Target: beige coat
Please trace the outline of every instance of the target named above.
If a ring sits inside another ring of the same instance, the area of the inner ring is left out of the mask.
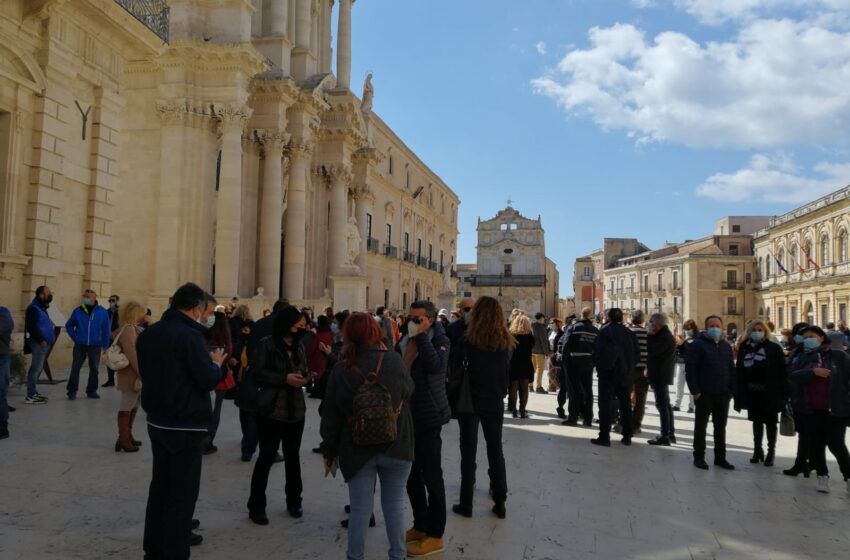
[[[120,336],[117,341],[123,352],[127,357],[129,361],[129,366],[116,372],[117,374],[116,388],[120,391],[135,391],[135,383],[139,376],[139,371],[138,360],[136,350],[136,344],[140,330],[138,326],[125,326]],[[117,335],[122,330],[120,329],[113,334]]]

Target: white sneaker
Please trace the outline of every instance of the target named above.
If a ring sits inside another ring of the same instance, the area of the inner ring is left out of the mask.
[[[829,475],[823,476],[817,476],[817,492],[824,493],[830,493],[829,482]]]

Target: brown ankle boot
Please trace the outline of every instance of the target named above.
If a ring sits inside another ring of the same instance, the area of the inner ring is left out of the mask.
[[[141,441],[135,439],[133,435],[133,425],[137,414],[138,408],[135,408],[130,411],[129,430],[129,438],[133,445],[138,447],[142,445]]]
[[[129,429],[131,413],[127,411],[118,411],[118,422],[119,436],[115,446],[115,452],[138,452],[139,448],[134,445],[130,439],[130,427]]]

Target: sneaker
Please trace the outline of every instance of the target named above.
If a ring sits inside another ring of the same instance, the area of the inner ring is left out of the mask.
[[[427,537],[426,533],[417,530],[411,527],[406,533],[406,543],[409,544],[413,543],[417,543],[421,541]]]
[[[27,404],[37,405],[40,404],[46,404],[47,401],[42,399],[38,398],[38,395],[32,395],[34,396],[30,396],[26,397],[24,403]]]
[[[568,418],[563,407],[556,407],[556,412],[559,418],[564,419]]]
[[[37,392],[34,395],[36,398],[45,402],[49,401],[48,397]]]
[[[426,537],[418,542],[409,544],[407,548],[408,556],[411,557],[424,557],[442,553],[445,549],[443,538]]]
[[[829,478],[828,474],[823,476],[817,476],[817,486],[816,490],[820,493],[830,493],[829,482]]]
[[[676,437],[673,433],[669,436],[669,440],[671,444],[676,444],[677,442]]]
[[[76,400],[76,393],[68,393],[67,397],[68,399],[68,400],[72,401]]]

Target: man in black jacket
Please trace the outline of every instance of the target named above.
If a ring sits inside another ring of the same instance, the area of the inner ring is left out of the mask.
[[[594,366],[593,355],[599,331],[592,323],[592,309],[584,308],[581,313],[582,319],[570,327],[563,339],[563,345],[562,357],[569,397],[568,410],[568,418],[561,424],[571,426],[577,425],[579,415],[582,415],[584,426],[592,426],[593,418],[593,385],[592,378]],[[559,392],[559,405],[562,398]]]
[[[451,414],[446,391],[447,366],[450,348],[450,342],[437,318],[437,312],[432,302],[418,301],[412,304],[409,311],[408,335],[400,341],[398,348],[415,384],[415,389],[409,405],[413,415],[415,435],[414,461],[407,485],[407,490],[414,516],[414,526],[407,534],[408,554],[413,557],[430,555],[444,550],[443,538],[446,522],[446,505],[445,488],[441,463],[441,427],[450,421]]]
[[[655,313],[650,318],[647,330],[647,369],[648,379],[655,396],[655,404],[660,416],[661,432],[657,438],[647,442],[651,445],[668,446],[675,442],[672,406],[670,402],[669,387],[674,382],[676,353],[677,349],[676,339],[670,331],[667,324],[667,316],[662,313]]]
[[[163,314],[162,319],[139,335],[137,346],[140,374],[143,382],[142,405],[146,412],[153,459],[153,472],[147,506],[144,537],[145,559],[189,559],[193,512],[199,491],[203,445],[209,429],[212,413],[210,393],[222,378],[221,365],[227,357],[222,350],[209,352],[202,323],[213,311],[216,301],[195,284],[186,284],[178,289],[172,299],[171,307]],[[194,537],[195,545],[200,541]]]
[[[636,337],[632,331],[623,325],[623,314],[621,309],[613,308],[607,312],[608,322],[600,331],[596,341],[594,356],[599,382],[599,404],[600,428],[599,437],[590,441],[596,445],[610,447],[611,411],[609,404],[615,397],[618,401],[621,415],[622,441],[624,445],[631,445],[632,431],[632,409],[630,396],[631,382],[639,349]]]
[[[708,467],[705,458],[707,425],[710,416],[713,422],[714,450],[714,465],[731,471],[735,468],[726,459],[726,427],[730,402],[736,385],[736,368],[734,363],[732,347],[723,337],[723,322],[719,316],[709,316],[705,323],[706,330],[699,335],[689,347],[686,362],[686,376],[689,389],[695,400],[696,407],[694,439],[693,443],[694,466],[707,471]]]
[[[463,358],[463,346],[472,310],[476,301],[472,298],[465,298],[461,300],[459,308],[462,313],[460,319],[450,324],[446,329],[446,334],[450,341],[449,369],[461,367]]]

